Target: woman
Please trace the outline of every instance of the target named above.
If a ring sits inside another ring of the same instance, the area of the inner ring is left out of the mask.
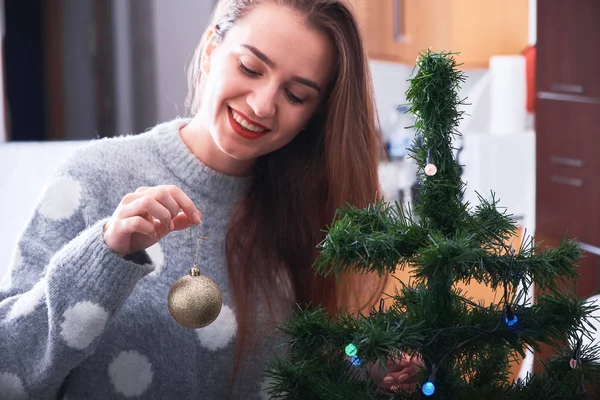
[[[362,207],[376,198],[379,145],[369,71],[355,19],[344,0],[221,0],[189,68],[192,119],[179,119],[158,125],[142,135],[99,140],[74,155],[54,174],[19,243],[11,273],[0,294],[0,398],[131,398],[260,398],[263,367],[273,356],[274,326],[287,317],[295,304],[325,304],[331,312],[358,307],[350,302],[351,277],[339,280],[314,275],[310,267],[317,254],[315,248],[337,207],[348,202]],[[217,320],[203,329],[189,329],[176,324],[168,313],[167,298],[171,286],[194,262],[187,229],[201,221],[202,235],[210,237],[200,250],[199,271],[219,284],[224,304]],[[377,377],[384,388],[395,384],[395,378],[410,371],[401,363],[394,375]]]

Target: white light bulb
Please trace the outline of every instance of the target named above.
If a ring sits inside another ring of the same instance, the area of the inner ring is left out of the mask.
[[[434,164],[430,163],[425,166],[424,171],[427,176],[432,176],[436,174],[437,172],[437,168]]]

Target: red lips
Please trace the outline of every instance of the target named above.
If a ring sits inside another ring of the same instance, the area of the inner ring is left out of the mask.
[[[269,132],[269,129],[263,125],[254,121],[250,119],[244,114],[238,111],[228,107],[228,118],[231,126],[234,131],[239,135],[247,139],[251,140],[255,140],[263,137],[267,133]],[[234,111],[243,118],[250,123],[260,128],[266,130],[263,132],[256,132],[249,130],[245,128],[236,121],[233,116],[232,111]]]

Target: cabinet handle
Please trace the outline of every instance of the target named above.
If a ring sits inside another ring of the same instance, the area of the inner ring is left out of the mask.
[[[584,184],[583,180],[579,179],[571,178],[560,176],[553,175],[550,180],[555,183],[566,184],[571,186],[580,187]]]
[[[565,157],[555,156],[550,156],[552,164],[567,165],[565,166],[582,167],[583,165],[583,160],[569,158]]]
[[[402,11],[403,7],[403,0],[393,0],[393,23],[394,21],[393,28],[394,32],[393,33],[394,37],[393,38],[395,42],[404,42],[405,37],[403,33],[404,28],[402,23],[403,19]]]
[[[568,93],[583,94],[584,92],[584,87],[580,85],[557,84],[556,84],[552,84],[552,91],[564,92]]]

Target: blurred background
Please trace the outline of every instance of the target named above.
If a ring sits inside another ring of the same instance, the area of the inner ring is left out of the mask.
[[[404,96],[419,51],[428,48],[461,52],[457,57],[467,78],[460,93],[468,102],[455,145],[466,186],[464,199],[476,206],[478,193],[488,197],[491,190],[520,226],[519,238],[532,233],[547,246],[554,246],[565,233],[580,240],[585,255],[574,290],[582,297],[600,293],[600,159],[596,154],[600,142],[600,0],[351,0],[356,10],[367,46],[380,121],[388,157],[380,163],[380,175],[386,199],[410,204],[418,190],[415,165],[407,156],[406,148],[414,138]],[[185,115],[186,68],[217,0],[0,0],[2,50],[0,64],[0,205],[4,213],[0,235],[0,279],[11,264],[12,251],[46,179],[67,154],[92,139],[142,132],[160,122]]]
[[[164,121],[185,113],[184,100],[186,92],[185,67],[205,27],[215,2],[210,0],[3,0],[3,67],[5,79],[5,134],[0,135],[9,140],[65,140],[88,139],[142,131],[160,121]]]

